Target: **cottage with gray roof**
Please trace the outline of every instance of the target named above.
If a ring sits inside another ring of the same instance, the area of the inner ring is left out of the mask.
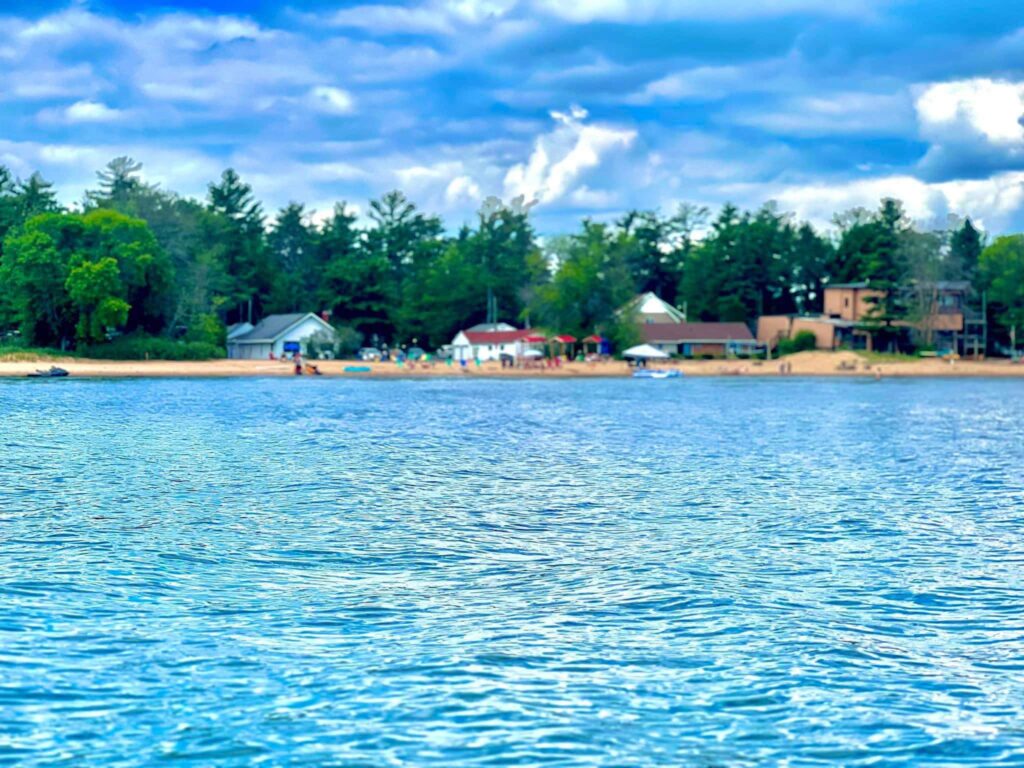
[[[234,359],[264,359],[285,357],[297,351],[306,355],[306,340],[319,333],[335,334],[333,327],[314,313],[296,313],[266,316],[254,327],[244,333],[228,335],[228,357]]]

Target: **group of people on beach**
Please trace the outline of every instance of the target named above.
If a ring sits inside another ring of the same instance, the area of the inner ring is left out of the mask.
[[[292,354],[291,360],[294,367],[294,375],[299,376],[304,374],[311,375],[322,375],[320,369],[316,364],[309,362],[304,363],[301,351],[297,351]]]

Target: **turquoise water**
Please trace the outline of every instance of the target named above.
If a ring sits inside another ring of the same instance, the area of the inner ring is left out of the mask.
[[[276,380],[0,382],[0,764],[24,766],[261,765],[313,766],[1024,765],[1024,383],[992,381],[390,381]]]

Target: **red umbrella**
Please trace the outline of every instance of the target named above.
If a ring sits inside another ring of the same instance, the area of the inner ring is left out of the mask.
[[[541,335],[529,335],[522,340],[528,343],[542,343],[546,342],[546,338]]]
[[[574,343],[578,340],[570,335],[565,334],[552,337],[551,341],[556,342],[562,343],[563,344]]]
[[[589,336],[584,339],[584,343],[600,343],[604,341],[603,337],[595,334]]]

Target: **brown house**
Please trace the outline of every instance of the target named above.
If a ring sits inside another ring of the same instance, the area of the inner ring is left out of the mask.
[[[780,340],[792,338],[803,331],[814,333],[817,349],[830,350],[846,346],[853,348],[867,348],[869,337],[866,331],[859,329],[854,321],[832,318],[823,315],[817,316],[802,316],[779,315],[759,317],[757,327],[757,341],[761,344],[774,348]]]
[[[882,298],[885,292],[869,289],[867,282],[828,285],[824,291],[824,316],[835,319],[859,322],[873,309],[873,304],[867,300]]]
[[[818,349],[834,349],[845,346],[870,349],[871,335],[866,327],[874,305],[871,300],[883,297],[883,292],[869,289],[866,282],[828,285],[824,292],[824,312],[817,316],[764,316],[758,319],[757,340],[774,347],[781,338],[791,338],[802,331],[814,332]],[[935,347],[941,351],[954,351],[965,354],[984,350],[984,316],[970,310],[968,302],[971,286],[967,281],[941,281],[916,284],[906,291],[905,296],[912,320],[895,324],[912,329],[922,343]]]
[[[680,354],[687,357],[749,355],[757,351],[759,345],[745,324],[738,322],[684,322],[680,323],[646,323],[639,326],[644,341],[669,354]]]

